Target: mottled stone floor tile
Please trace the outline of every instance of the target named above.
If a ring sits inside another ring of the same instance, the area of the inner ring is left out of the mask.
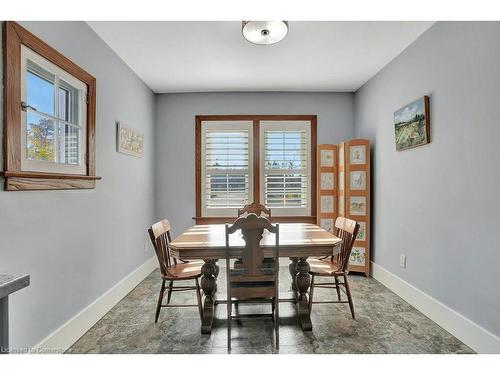
[[[374,279],[350,274],[349,278],[355,306],[356,320],[352,319],[348,304],[314,304],[312,313],[313,331],[304,333],[300,328],[294,304],[285,302],[280,304],[280,348],[276,350],[273,322],[269,319],[234,321],[232,327],[231,354],[299,354],[358,353],[472,353],[472,350]],[[154,323],[155,308],[161,283],[158,270],[152,273],[99,321],[69,349],[66,353],[172,353],[227,354],[227,341],[226,304],[217,305],[216,317],[211,335],[201,335],[200,330],[200,318],[196,307],[174,308],[162,308],[158,323]],[[233,314],[270,313],[270,305],[240,305],[237,311],[233,307]],[[291,296],[291,284],[287,268],[283,267],[280,272],[280,298]],[[173,293],[172,304],[196,304],[195,291]],[[330,300],[338,298],[334,289],[315,289],[315,300]],[[221,271],[218,281],[218,298],[225,299],[225,274]],[[194,285],[193,281],[184,281],[175,285]]]

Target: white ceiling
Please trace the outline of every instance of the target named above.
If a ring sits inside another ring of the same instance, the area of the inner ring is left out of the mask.
[[[241,35],[241,22],[225,21],[185,22],[141,22],[102,21],[87,23],[143,80],[155,93],[223,91],[335,91],[354,92],[431,26],[433,22],[289,22],[290,29],[286,39],[274,45],[266,46],[254,45],[246,41]]]

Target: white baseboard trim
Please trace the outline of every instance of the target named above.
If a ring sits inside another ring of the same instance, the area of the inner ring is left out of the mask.
[[[53,352],[55,348],[58,351],[66,351],[84,334],[108,312],[122,299],[151,273],[158,265],[156,257],[152,257],[121,280],[110,289],[61,326],[32,348],[32,352],[36,353],[45,352]]]
[[[405,300],[425,315],[449,332],[478,353],[500,353],[500,338],[485,329],[459,313],[440,302],[392,273],[376,263],[372,262],[371,273],[372,277],[384,285],[396,294]]]

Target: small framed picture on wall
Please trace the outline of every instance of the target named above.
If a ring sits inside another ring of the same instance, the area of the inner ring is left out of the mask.
[[[143,134],[137,130],[117,122],[117,152],[138,157],[143,157],[144,153],[144,134]]]

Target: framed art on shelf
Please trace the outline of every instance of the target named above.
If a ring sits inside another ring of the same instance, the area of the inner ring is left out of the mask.
[[[329,232],[333,233],[334,229],[334,223],[337,216],[337,189],[336,185],[337,179],[337,147],[333,145],[323,145],[318,145],[318,154],[317,161],[318,165],[317,172],[317,205],[318,209],[317,214],[317,224]]]
[[[340,216],[345,216],[358,222],[360,227],[351,256],[349,266],[350,271],[363,273],[368,277],[370,268],[370,145],[368,140],[362,139],[356,139],[344,142],[339,145],[339,160],[344,160],[344,164],[339,166],[338,211]]]
[[[349,271],[362,273],[369,277],[370,267],[370,145],[368,140],[362,139],[349,140],[338,145],[318,145],[317,194],[317,224],[323,228],[333,233],[335,232],[334,223],[338,216],[346,217],[357,221],[360,226],[351,255],[349,266]]]
[[[334,167],[334,150],[330,149],[322,149],[324,150],[320,150],[320,167]]]
[[[350,174],[350,186],[351,190],[365,190],[366,188],[366,172],[364,171],[351,171]]]
[[[356,146],[352,146],[349,148],[350,152],[349,156],[350,164],[365,164],[366,160],[366,147],[363,145],[360,145]]]
[[[356,240],[361,241],[366,241],[366,223],[361,221],[360,221],[357,223],[360,225],[359,230],[357,235]]]
[[[334,188],[334,176],[333,172],[321,172],[320,176],[320,189],[323,190],[333,190]]]
[[[320,219],[320,227],[321,227],[326,230],[330,232],[333,232],[333,228],[334,224],[333,219]]]
[[[320,212],[323,213],[333,213],[334,211],[334,197],[332,196],[325,195],[321,197]]]
[[[362,216],[366,215],[366,198],[362,196],[351,196],[350,199],[349,208],[349,212],[351,216]]]
[[[366,261],[365,253],[366,254],[365,248],[354,246],[351,252],[350,263],[351,264],[355,266],[364,266]]]

